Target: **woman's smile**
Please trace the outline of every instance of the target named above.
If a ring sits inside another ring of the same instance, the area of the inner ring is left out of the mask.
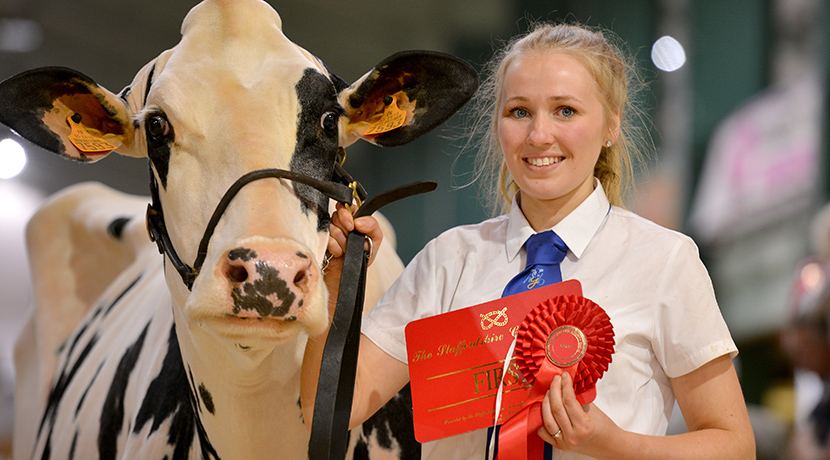
[[[564,159],[561,157],[541,157],[539,158],[526,158],[525,160],[528,164],[539,167],[552,165],[560,162]]]
[[[619,121],[613,116],[609,123],[594,78],[579,60],[566,52],[530,54],[518,57],[510,64],[505,73],[498,129],[500,143],[507,168],[520,191],[521,207],[526,216],[537,215],[555,216],[543,222],[530,222],[546,227],[555,224],[557,218],[568,214],[592,192],[595,166],[605,143],[614,137]]]

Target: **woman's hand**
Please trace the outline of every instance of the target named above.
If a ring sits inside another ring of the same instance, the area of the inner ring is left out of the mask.
[[[332,215],[327,246],[327,260],[324,267],[324,277],[329,293],[329,307],[330,316],[333,315],[336,304],[342,270],[343,258],[349,233],[355,229],[368,237],[372,242],[366,241],[364,249],[370,253],[368,264],[372,264],[378,252],[383,239],[383,235],[377,220],[371,216],[365,216],[355,220],[351,212],[343,204],[338,203]]]
[[[331,219],[330,234],[327,249],[332,258],[338,258],[344,256],[348,235],[351,231],[356,230],[366,235],[373,243],[366,242],[365,250],[370,252],[369,264],[371,265],[379,249],[383,239],[383,235],[378,222],[374,217],[370,216],[361,217],[355,220],[351,212],[343,205],[338,203]]]
[[[650,436],[624,431],[593,404],[580,405],[576,399],[571,376],[565,374],[560,378],[555,378],[543,401],[542,414],[544,425],[538,431],[539,436],[557,449],[579,453],[600,459],[628,459],[637,460],[670,458],[679,460],[707,458],[740,459],[752,459],[756,458],[753,432],[736,374],[729,355],[724,355],[680,377],[671,379],[672,388],[689,430],[688,433],[669,436]]]
[[[612,431],[618,428],[611,419],[593,404],[582,405],[577,401],[571,376],[566,372],[560,376],[556,376],[544,398],[542,405],[542,413],[544,425],[538,431],[539,436],[546,442],[558,449],[565,451],[571,451],[589,455],[597,452],[603,439],[607,440]]]

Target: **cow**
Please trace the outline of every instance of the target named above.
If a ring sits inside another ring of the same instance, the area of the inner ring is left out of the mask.
[[[306,341],[328,327],[327,293],[322,270],[334,193],[327,188],[348,145],[360,139],[382,146],[403,145],[444,122],[470,99],[478,84],[473,68],[458,58],[435,52],[404,52],[390,56],[350,85],[330,72],[320,60],[282,35],[280,16],[262,0],[205,0],[187,13],[180,42],[144,66],[125,89],[114,94],[77,70],[44,67],[13,76],[0,84],[0,122],[43,149],[81,162],[94,162],[110,153],[148,159],[152,199],[127,195],[91,182],[73,186],[46,201],[27,225],[27,247],[32,267],[34,310],[16,346],[15,459],[307,459],[309,434],[299,406],[300,366]],[[391,408],[352,432],[351,458],[413,458],[419,448],[412,438],[400,436],[397,410],[409,408],[405,399],[395,399]],[[403,268],[391,245],[382,244],[369,276],[366,303],[371,304]],[[251,173],[268,173],[252,180]]]

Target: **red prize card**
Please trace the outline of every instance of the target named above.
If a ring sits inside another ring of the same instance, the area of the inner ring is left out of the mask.
[[[532,309],[544,301],[557,296],[582,295],[580,283],[574,279],[499,299],[474,306],[414,321],[407,325],[405,330],[414,414],[414,428],[417,441],[426,442],[494,425],[496,395],[502,378],[505,357],[521,322]],[[514,360],[509,366],[504,381],[499,423],[503,422],[521,409],[531,387],[523,378]]]

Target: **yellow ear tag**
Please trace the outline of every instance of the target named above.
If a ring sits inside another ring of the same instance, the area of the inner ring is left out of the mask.
[[[371,125],[369,127],[362,135],[367,135],[378,134],[390,131],[398,128],[404,125],[406,118],[406,112],[398,108],[396,98],[394,97],[390,97],[392,101],[387,106],[384,112],[379,120]]]
[[[80,114],[76,114],[67,118],[71,131],[68,137],[71,142],[80,152],[93,154],[98,153],[107,153],[114,150],[118,147],[113,145],[102,138],[94,135],[87,131],[80,123]],[[73,120],[73,117],[79,121]]]

